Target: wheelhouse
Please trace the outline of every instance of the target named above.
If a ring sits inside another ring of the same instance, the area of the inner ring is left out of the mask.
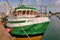
[[[17,8],[16,7],[16,11],[14,11],[14,16],[16,16],[19,17],[17,16],[22,17],[31,17],[35,16],[37,12],[35,8],[25,7],[26,6],[21,6]]]

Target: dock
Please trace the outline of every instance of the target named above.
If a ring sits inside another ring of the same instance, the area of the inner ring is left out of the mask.
[[[1,21],[0,19],[0,40],[13,40],[12,36],[7,32],[2,22]]]
[[[60,13],[57,13],[56,15],[60,20]]]

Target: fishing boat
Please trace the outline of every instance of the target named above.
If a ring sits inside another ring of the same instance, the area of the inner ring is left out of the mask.
[[[22,5],[17,8],[15,10],[12,15],[9,15],[7,19],[7,23],[6,26],[8,31],[11,35],[18,36],[22,36],[20,35],[25,36],[29,36],[27,37],[34,35],[40,34],[44,34],[48,26],[50,21],[48,17],[42,17],[37,15],[38,12],[36,8],[28,7],[24,5]]]

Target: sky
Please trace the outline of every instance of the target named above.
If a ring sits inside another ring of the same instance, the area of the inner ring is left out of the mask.
[[[47,6],[47,11],[50,12],[48,11],[56,12],[60,12],[60,0],[22,0],[24,5],[43,5]],[[15,7],[19,6],[20,0],[8,0],[8,1],[10,5],[11,6],[13,7],[11,8],[17,8]],[[0,0],[0,11],[5,11],[6,7],[6,5],[5,7],[3,3],[7,1],[5,0]],[[35,8],[39,9],[39,7],[37,7]]]

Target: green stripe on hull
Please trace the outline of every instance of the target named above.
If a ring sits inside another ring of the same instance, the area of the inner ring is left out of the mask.
[[[8,21],[8,23],[25,23],[27,21],[25,20],[21,21]]]
[[[23,28],[26,32],[26,33],[30,35],[31,34],[35,34],[44,33],[45,32],[47,27],[49,23],[50,22],[43,22],[45,23],[40,23],[31,25],[25,26]],[[16,35],[24,35],[26,34],[22,31],[21,27],[13,27],[12,31],[9,33]]]

